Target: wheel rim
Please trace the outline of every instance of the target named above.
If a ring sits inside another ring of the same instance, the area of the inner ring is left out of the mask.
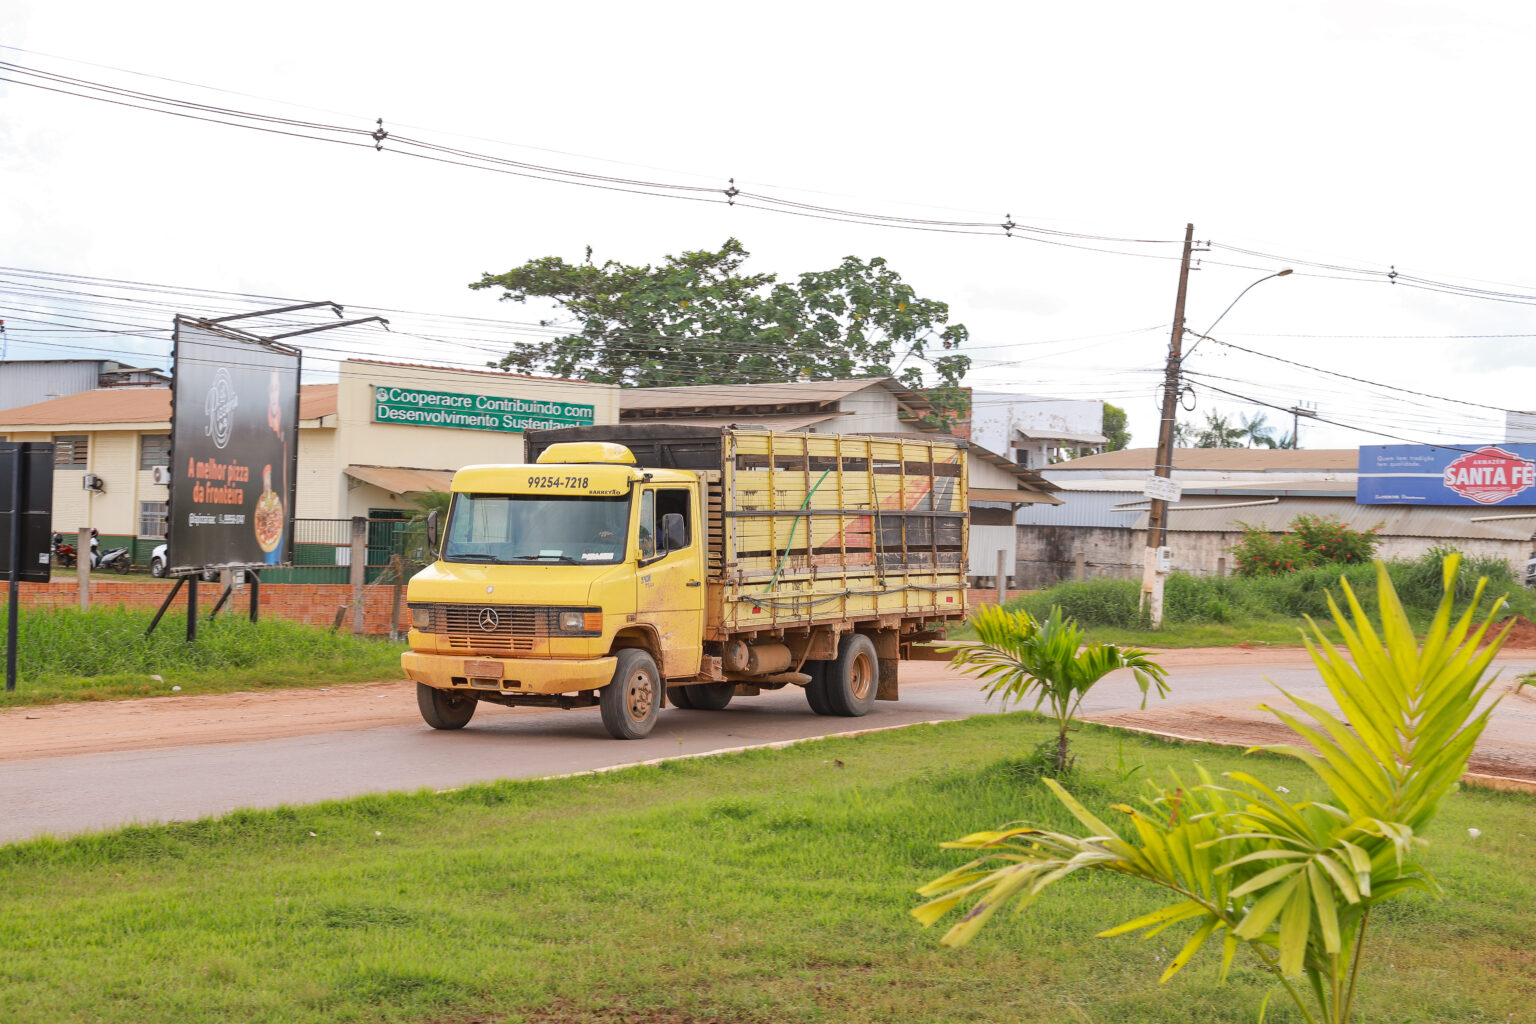
[[[868,697],[872,686],[873,678],[873,671],[869,658],[861,654],[853,659],[849,669],[849,688],[852,696],[859,701]]]
[[[627,684],[626,693],[626,708],[633,721],[644,721],[649,717],[655,704],[655,689],[654,684],[648,673],[642,670],[634,673]]]

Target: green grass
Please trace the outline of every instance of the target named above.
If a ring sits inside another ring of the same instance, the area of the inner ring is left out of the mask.
[[[1165,584],[1163,629],[1150,630],[1139,609],[1140,580],[1106,579],[1071,581],[1010,601],[1006,607],[1024,609],[1043,618],[1055,604],[1084,627],[1089,640],[1146,646],[1179,647],[1227,646],[1242,643],[1298,647],[1306,615],[1321,623],[1328,637],[1338,639],[1327,605],[1328,594],[1343,602],[1339,579],[1344,576],[1367,609],[1375,606],[1376,583],[1374,567],[1369,564],[1312,568],[1270,577],[1171,575]],[[1387,563],[1393,585],[1416,625],[1428,624],[1442,593],[1441,567],[1444,551],[1435,550],[1415,559],[1394,560]],[[1536,620],[1536,594],[1522,587],[1501,558],[1464,557],[1455,582],[1459,612],[1472,595],[1479,576],[1489,578],[1485,608],[1490,597],[1507,596],[1506,614],[1519,614]],[[965,629],[950,631],[952,639],[971,639],[975,634]]]
[[[199,623],[196,643],[186,644],[186,615],[167,615],[151,637],[144,635],[154,613],[120,608],[23,610],[18,624],[18,689],[0,697],[0,707],[168,694],[178,685],[183,693],[225,692],[264,687],[290,687],[400,678],[399,655],[405,646],[270,618],[254,624],[238,613]]]
[[[916,887],[965,859],[937,843],[1019,818],[1070,826],[1021,756],[1050,732],[1036,716],[1014,714],[560,780],[512,782],[227,816],[194,823],[0,847],[0,1006],[7,1024],[107,1021],[394,1022],[465,1024],[470,1021],[965,1022],[1252,1022],[1268,983],[1247,964],[1218,985],[1213,955],[1204,956],[1166,987],[1155,981],[1182,941],[1176,929],[1148,941],[1093,938],[1095,931],[1157,906],[1157,895],[1115,876],[1073,875],[1023,914],[995,922],[971,947],[950,951],[908,917]],[[1377,912],[1362,993],[1363,1022],[1533,1021],[1536,991],[1536,916],[1529,913],[1529,880],[1536,871],[1536,805],[1529,798],[1470,790],[1449,799],[1432,835],[1431,862],[1450,898],[1412,896]],[[1258,760],[1213,747],[1165,744],[1090,726],[1076,735],[1080,774],[1071,787],[1099,812],[1132,794],[1144,773],[1199,760],[1215,772]],[[1301,793],[1308,777],[1295,763],[1265,756],[1262,774]],[[1276,1002],[1269,1021],[1297,1019]]]

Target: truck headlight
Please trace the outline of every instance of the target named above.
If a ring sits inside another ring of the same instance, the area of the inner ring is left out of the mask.
[[[413,628],[423,631],[430,630],[433,618],[431,606],[424,605],[410,606],[411,623]]]
[[[557,622],[558,629],[561,633],[574,634],[602,635],[602,614],[600,610],[563,610],[558,613]]]

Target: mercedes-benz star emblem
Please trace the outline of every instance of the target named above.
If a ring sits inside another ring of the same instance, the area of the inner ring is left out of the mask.
[[[491,608],[484,608],[479,612],[478,623],[483,632],[494,632],[499,626],[499,617],[495,609]]]

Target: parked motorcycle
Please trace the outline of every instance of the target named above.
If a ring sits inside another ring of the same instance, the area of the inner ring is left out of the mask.
[[[97,537],[97,531],[93,528],[91,532],[91,560],[93,569],[110,569],[122,573],[129,573],[132,568],[132,558],[130,549],[126,547],[119,547],[101,551]]]
[[[51,549],[54,560],[62,567],[71,568],[75,566],[77,561],[76,550],[74,546],[63,542],[62,534],[54,534],[52,538]]]

